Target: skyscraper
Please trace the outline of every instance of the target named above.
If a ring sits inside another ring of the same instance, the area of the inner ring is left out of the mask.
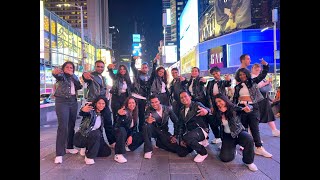
[[[171,7],[170,0],[162,0],[162,10],[163,8],[162,12],[165,13],[167,13],[167,17],[166,18],[171,16]],[[167,25],[163,28],[165,28],[165,42],[166,44],[172,41],[171,34],[171,25],[167,24],[169,25]],[[172,21],[171,20],[171,18],[167,18],[169,19],[165,20],[168,24],[168,20]]]
[[[98,45],[104,47],[109,47],[109,27],[108,4],[108,0],[62,0],[64,1],[58,0],[44,0],[44,5],[48,10],[53,12],[66,21],[72,25],[72,27],[80,29],[81,25],[80,9],[76,7],[58,7],[55,5],[64,3],[82,6],[83,12],[83,16],[84,34],[91,39]]]

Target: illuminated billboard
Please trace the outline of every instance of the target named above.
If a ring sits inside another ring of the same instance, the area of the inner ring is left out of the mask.
[[[132,46],[132,55],[135,56],[141,56],[141,43],[133,43]]]
[[[251,21],[251,5],[249,0],[238,1],[222,0],[216,0],[212,8],[210,8],[200,20],[200,42],[225,34],[232,32],[233,30],[237,30],[246,28],[252,26]]]
[[[187,52],[191,50],[194,46],[196,46],[199,41],[198,20],[198,0],[189,0],[186,5],[180,17],[180,57],[184,56]]]
[[[212,68],[212,67],[216,66],[220,68],[227,67],[227,60],[226,45],[222,46],[220,46],[213,48],[209,49],[208,52],[208,69]]]
[[[140,39],[140,34],[134,34],[132,35],[133,41],[134,42],[138,42],[139,44],[141,40]]]
[[[40,58],[42,58],[43,60],[44,56],[44,14],[43,1],[40,1]]]
[[[167,24],[165,25],[171,25],[171,9],[166,9],[166,15],[167,21],[166,19]]]
[[[189,52],[189,53],[182,57],[181,58],[181,74],[191,73],[190,72],[192,67],[196,67],[196,51],[194,48],[193,50]]]
[[[163,54],[165,54],[165,62],[163,63],[173,63],[177,62],[177,46],[175,45],[172,45],[168,46],[163,46],[166,48],[163,48]]]
[[[111,60],[111,54],[110,50],[102,49],[101,50],[101,60],[107,65],[112,63]]]

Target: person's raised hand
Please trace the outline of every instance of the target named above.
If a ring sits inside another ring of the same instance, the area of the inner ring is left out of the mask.
[[[92,73],[88,72],[84,72],[83,75],[85,79],[89,80],[93,80],[93,78],[94,76],[90,74]]]
[[[204,116],[208,114],[208,111],[204,108],[200,106],[198,106],[198,110],[199,109],[197,112],[199,113],[195,116]]]
[[[56,74],[60,74],[64,72],[59,68],[55,67],[52,71],[52,73],[56,75]]]
[[[84,112],[89,112],[94,109],[93,108],[92,105],[91,107],[92,102],[87,102],[84,107],[83,106],[81,110]]]
[[[155,119],[152,115],[152,114],[151,112],[146,120],[146,122],[150,124],[154,122],[155,120]]]

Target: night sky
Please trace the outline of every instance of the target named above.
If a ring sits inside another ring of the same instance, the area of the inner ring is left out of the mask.
[[[159,41],[163,39],[162,28],[162,0],[109,0],[109,26],[114,26],[118,28],[120,32],[119,35],[119,44],[112,48],[118,50],[120,55],[127,55],[131,54],[132,50],[132,35],[134,32],[134,21],[137,21],[137,33],[145,36],[145,48],[141,50],[146,55],[142,57],[144,61],[148,61],[152,60],[158,51]],[[116,59],[118,58],[116,55]]]

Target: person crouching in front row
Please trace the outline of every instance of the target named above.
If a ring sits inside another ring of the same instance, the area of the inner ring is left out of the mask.
[[[79,113],[80,116],[83,116],[79,129],[75,134],[74,138],[74,142],[75,146],[81,148],[80,155],[85,156],[85,164],[94,164],[94,158],[99,157],[108,157],[111,153],[111,149],[106,143],[103,136],[103,124],[104,122],[102,113],[107,110],[107,102],[108,102],[106,98],[102,96],[99,96],[91,102],[93,103],[89,102],[83,107],[81,109]]]
[[[117,111],[117,115],[116,120],[114,123],[115,127],[116,140],[115,149],[115,155],[114,160],[120,163],[124,163],[128,161],[127,160],[123,155],[127,152],[125,151],[133,151],[137,149],[138,147],[142,145],[143,141],[143,137],[142,132],[137,132],[138,126],[138,110],[136,101],[133,96],[129,96],[124,103],[124,106]]]
[[[209,144],[207,139],[209,131],[205,118],[208,118],[211,113],[209,108],[205,107],[202,103],[198,102],[191,101],[191,97],[187,91],[181,91],[179,96],[183,106],[180,110],[180,118],[182,126],[182,140],[180,144],[192,149],[196,151],[198,154],[194,159],[195,162],[202,162],[208,155],[207,150],[204,148]]]
[[[222,145],[219,157],[223,162],[227,162],[231,161],[235,158],[236,150],[236,145],[238,144],[243,147],[244,147],[243,152],[243,157],[242,159],[246,166],[252,171],[257,171],[258,169],[254,163],[253,164],[254,158],[254,143],[253,138],[245,129],[241,122],[239,111],[251,112],[251,108],[247,105],[243,108],[235,105],[229,101],[228,97],[219,93],[215,97],[215,103],[218,108],[218,111],[214,113],[215,118],[218,122],[217,124],[221,126],[220,130],[222,135]]]
[[[162,105],[159,100],[157,96],[151,94],[150,99],[151,107],[148,107],[145,114],[146,120],[144,127],[143,125],[144,145],[144,158],[151,159],[153,147],[152,148],[151,137],[156,138],[156,146],[162,149],[166,150],[170,152],[177,153],[181,158],[189,154],[189,152],[187,148],[178,145],[177,141],[177,137],[179,133],[179,120],[173,111],[169,106]],[[174,136],[169,131],[168,123],[170,118],[174,125]]]

